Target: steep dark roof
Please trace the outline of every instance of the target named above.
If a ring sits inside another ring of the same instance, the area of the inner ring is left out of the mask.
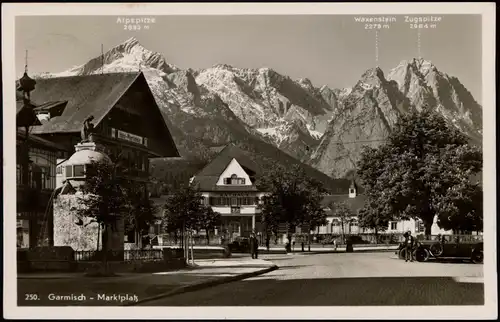
[[[57,102],[66,101],[68,102],[64,111],[61,116],[55,117],[42,125],[34,128],[33,133],[46,133],[79,132],[85,119],[90,115],[94,116],[94,123],[98,124],[142,73],[110,73],[100,75],[98,74],[92,75],[37,79],[36,89],[31,93],[31,99],[34,104],[38,106],[42,106],[48,102]]]
[[[332,201],[335,205],[337,203],[344,202],[351,211],[355,214],[363,207],[366,199],[366,195],[358,195],[354,198],[349,198],[348,194],[343,195],[333,195],[325,196],[322,201],[322,206],[326,208]],[[328,215],[333,215],[333,211],[332,209],[328,211]]]
[[[47,149],[55,151],[66,151],[65,147],[47,140],[40,137],[36,135],[30,133],[29,137],[29,141],[39,146],[41,146]],[[17,128],[17,137],[23,139],[26,137],[26,132],[24,128]]]
[[[197,177],[208,176],[215,176],[219,177],[229,164],[233,158],[237,160],[240,165],[246,170],[250,170],[252,172],[257,173],[261,172],[257,164],[250,160],[247,154],[248,152],[244,151],[232,144],[228,144],[225,148],[221,150],[219,154],[206,165],[201,171],[196,174]]]
[[[259,191],[254,185],[250,186],[215,186],[220,176],[232,160],[235,159],[244,169],[250,175],[261,173],[259,166],[249,159],[248,153],[240,149],[233,144],[229,144],[223,149],[220,152],[215,158],[195,175],[194,182],[201,191]]]

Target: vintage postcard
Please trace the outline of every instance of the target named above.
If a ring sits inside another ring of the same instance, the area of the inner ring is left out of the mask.
[[[316,318],[333,319],[497,319],[495,92],[495,3],[434,3],[124,4],[9,4],[2,4],[4,230],[4,318],[66,318],[203,319],[207,318],[290,319]]]

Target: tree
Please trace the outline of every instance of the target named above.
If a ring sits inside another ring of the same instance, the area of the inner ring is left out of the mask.
[[[342,239],[344,243],[345,241],[345,225],[347,222],[347,224],[351,223],[352,217],[353,215],[351,211],[345,202],[337,202],[339,203],[330,202],[328,206],[332,211],[334,216],[339,218],[340,219],[342,234]]]
[[[448,230],[452,230],[456,232],[465,231],[483,231],[483,212],[482,203],[483,193],[481,187],[467,182],[462,182],[464,183],[453,186],[450,190],[440,201],[437,207],[439,211],[438,224],[441,228]]]
[[[203,206],[200,210],[198,217],[198,222],[197,226],[200,228],[205,230],[206,233],[207,243],[208,246],[210,240],[209,237],[209,233],[213,231],[216,228],[220,226],[221,222],[221,217],[220,213],[216,212],[209,206]]]
[[[139,233],[139,236],[143,236],[145,234],[149,232],[149,229],[153,223],[154,224],[157,219],[155,214],[158,210],[158,207],[154,205],[151,199],[147,196],[145,191],[135,190],[131,190],[129,194],[131,205],[131,210],[132,214],[126,217],[127,221],[126,222],[130,227]]]
[[[120,176],[118,167],[116,163],[98,162],[93,161],[86,167],[85,180],[76,195],[79,206],[72,209],[80,219],[78,223],[83,224],[82,218],[86,217],[91,219],[90,223],[95,222],[99,224],[101,228],[102,240],[102,258],[104,265],[105,274],[108,274],[107,259],[109,236],[111,231],[116,230],[117,221],[121,218],[127,221],[133,219],[133,210],[135,209],[132,196],[133,186],[132,184]]]
[[[257,183],[259,190],[267,192],[259,206],[261,210],[263,221],[269,229],[277,231],[278,223],[286,223],[288,228],[287,236],[289,241],[291,241],[292,228],[306,224],[318,225],[325,222],[326,218],[326,214],[321,207],[321,201],[326,191],[323,187],[322,183],[306,175],[305,171],[297,165],[287,168],[282,166],[272,169],[259,178]]]
[[[179,232],[183,235],[186,230],[195,230],[199,225],[199,218],[201,211],[203,198],[200,192],[191,185],[185,185],[181,187],[168,197],[164,207],[163,219],[163,224],[166,231],[170,233],[174,233],[177,238]]]
[[[382,204],[373,201],[376,198],[368,198],[368,201],[360,211],[359,210],[358,219],[359,227],[369,229],[373,229],[375,234],[376,243],[378,243],[379,239],[378,233],[385,231],[388,229],[389,222],[392,218],[392,214],[381,206]]]
[[[365,147],[358,163],[358,174],[362,181],[371,204],[377,204],[384,209],[383,217],[389,212],[396,218],[408,218],[421,219],[424,223],[426,235],[430,235],[435,216],[441,211],[444,200],[456,200],[449,196],[454,187],[468,180],[482,168],[482,156],[478,148],[468,144],[467,138],[457,129],[447,124],[443,117],[427,108],[421,111],[413,110],[406,114],[400,116],[386,143],[377,148]]]

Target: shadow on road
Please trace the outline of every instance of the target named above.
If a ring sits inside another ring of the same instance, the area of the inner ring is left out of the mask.
[[[279,266],[279,268],[280,270],[295,269],[306,267],[311,267],[311,265],[286,265],[282,266]]]
[[[431,259],[427,262],[430,263],[444,263],[448,264],[452,263],[463,264],[478,265],[482,265],[480,264],[476,264],[469,260],[461,258],[438,258],[434,259]]]
[[[200,291],[183,294],[144,305],[159,306],[304,306],[382,306],[405,305],[484,305],[484,285],[480,283],[457,283],[453,278],[445,277],[387,277],[300,279],[275,279],[271,276],[262,276],[258,278],[235,282]]]

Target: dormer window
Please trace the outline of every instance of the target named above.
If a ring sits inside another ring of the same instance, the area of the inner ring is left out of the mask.
[[[225,178],[225,184],[230,185],[244,185],[245,183],[245,178],[239,178],[236,174],[232,174],[230,178]]]

